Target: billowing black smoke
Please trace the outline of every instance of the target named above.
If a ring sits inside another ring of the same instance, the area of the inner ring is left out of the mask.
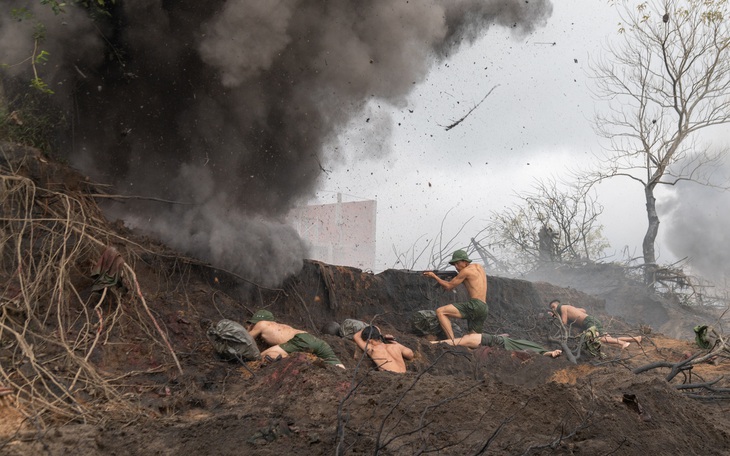
[[[471,43],[493,24],[524,33],[545,21],[553,11],[549,0],[339,0],[335,1],[189,0],[127,0],[107,3],[109,15],[95,14],[93,21],[86,10],[69,6],[57,16],[39,2],[4,0],[0,48],[9,61],[21,62],[33,52],[32,23],[37,20],[47,25],[42,48],[50,53],[48,64],[41,69],[41,75],[56,93],[51,99],[60,104],[72,122],[63,141],[63,154],[95,179],[114,184],[117,193],[148,196],[181,204],[129,200],[110,208],[111,213],[185,251],[263,283],[274,284],[299,268],[307,250],[295,232],[281,220],[292,206],[314,193],[328,155],[325,147],[367,102],[374,99],[394,104],[402,102],[413,86],[424,79],[430,67],[461,45]],[[29,64],[7,69],[15,81],[29,81]],[[15,20],[6,11],[23,6],[31,10],[33,19]]]

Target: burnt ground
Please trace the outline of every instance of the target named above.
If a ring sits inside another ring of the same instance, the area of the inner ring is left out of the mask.
[[[96,224],[95,240],[68,260],[66,294],[38,293],[39,299],[29,304],[13,252],[22,250],[5,249],[2,275],[1,384],[11,391],[0,397],[0,455],[65,454],[112,455],[245,454],[359,454],[406,455],[428,453],[451,455],[480,454],[624,454],[729,454],[730,424],[726,376],[730,366],[725,358],[695,365],[666,381],[671,369],[665,366],[634,375],[631,369],[661,360],[672,365],[702,351],[690,340],[673,339],[606,312],[606,300],[548,283],[490,277],[488,299],[490,314],[484,330],[537,341],[554,348],[555,325],[546,314],[546,302],[553,297],[584,307],[602,319],[612,335],[643,333],[644,342],[623,351],[606,347],[604,359],[582,355],[574,365],[564,357],[556,359],[489,348],[473,350],[435,346],[411,331],[410,317],[415,310],[431,309],[464,296],[443,292],[418,274],[391,270],[375,275],[355,269],[306,261],[300,273],[275,289],[263,288],[233,274],[196,261],[125,229],[121,223],[108,223],[79,192],[88,225]],[[209,323],[225,318],[243,322],[258,308],[269,308],[281,321],[306,330],[328,341],[348,369],[330,367],[305,354],[266,365],[252,361],[246,366],[218,359],[205,333]],[[376,372],[351,341],[320,332],[327,323],[347,318],[370,319],[417,353],[404,375]],[[123,273],[122,287],[92,293],[91,268],[108,245],[116,247],[130,268]],[[19,172],[41,186],[60,181],[57,170]],[[37,193],[44,212],[52,211],[57,200]],[[19,244],[28,231],[20,231],[18,240],[6,234],[6,245]],[[712,388],[681,388],[720,379]],[[84,242],[84,236],[64,241],[65,245]],[[34,209],[38,226],[46,224]],[[62,187],[52,192],[81,190]],[[15,233],[9,222],[4,233]],[[697,323],[710,323],[698,315]]]

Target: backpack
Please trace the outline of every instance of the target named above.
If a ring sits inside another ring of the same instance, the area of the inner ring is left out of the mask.
[[[420,310],[414,312],[411,319],[412,330],[415,334],[420,336],[435,335],[445,337],[437,316],[435,310]],[[463,336],[463,332],[459,326],[452,321],[452,329],[455,337],[459,337]]]
[[[593,356],[603,359],[605,356],[601,350],[601,344],[598,332],[595,326],[591,326],[582,333],[583,339],[583,349]]]
[[[260,352],[255,341],[243,326],[231,320],[223,319],[216,324],[210,327],[207,331],[207,335],[214,347],[215,352],[222,358],[228,360],[232,360],[236,359],[246,361],[256,360],[260,358]]]
[[[710,349],[714,348],[717,343],[717,337],[714,328],[706,325],[698,325],[693,328],[695,335],[695,341],[700,348],[705,349]]]
[[[351,319],[346,319],[341,323],[339,331],[339,335],[344,338],[352,340],[354,335],[359,331],[369,325],[363,321]]]

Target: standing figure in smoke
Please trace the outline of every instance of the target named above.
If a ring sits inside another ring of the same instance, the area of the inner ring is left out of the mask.
[[[544,224],[538,233],[539,245],[539,257],[541,262],[552,262],[558,260],[557,249],[558,233],[555,233],[552,228]]]
[[[464,250],[458,250],[453,253],[450,263],[458,270],[458,275],[449,281],[443,280],[431,271],[424,272],[425,276],[435,279],[448,292],[463,283],[467,289],[471,299],[465,302],[449,304],[438,308],[436,312],[441,327],[449,340],[455,340],[450,318],[462,318],[467,320],[469,333],[481,333],[488,313],[488,308],[486,303],[487,285],[487,279],[486,274],[482,266],[478,264],[473,264]]]

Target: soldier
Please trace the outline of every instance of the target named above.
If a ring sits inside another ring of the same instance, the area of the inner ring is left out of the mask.
[[[368,326],[354,334],[353,339],[357,344],[375,363],[378,370],[388,371],[398,373],[405,373],[406,369],[405,360],[413,360],[414,354],[411,349],[400,344],[391,337],[381,335],[379,329],[374,326]]]
[[[271,347],[260,353],[263,359],[275,359],[287,357],[290,353],[301,352],[311,353],[323,360],[328,364],[334,365],[344,369],[344,366],[327,343],[304,331],[296,329],[288,325],[276,322],[273,314],[266,310],[259,310],[247,321],[249,334],[255,339],[259,337]]]
[[[488,313],[488,308],[486,303],[487,285],[487,279],[486,274],[482,266],[478,264],[473,264],[464,250],[457,250],[453,254],[449,263],[457,269],[458,275],[449,281],[443,280],[431,271],[424,272],[425,276],[435,279],[445,290],[449,291],[463,283],[467,290],[471,299],[465,302],[450,304],[440,307],[436,311],[439,322],[448,340],[455,340],[450,318],[462,318],[467,320],[469,333],[481,333]]]
[[[587,314],[586,310],[569,305],[563,305],[557,298],[550,302],[549,306],[556,317],[560,318],[564,325],[568,325],[569,322],[574,323],[584,330],[595,327],[599,340],[605,343],[618,346],[622,349],[629,347],[630,343],[634,341],[640,343],[642,338],[639,336],[634,337],[632,336],[615,338],[604,332],[601,322],[596,318]]]

